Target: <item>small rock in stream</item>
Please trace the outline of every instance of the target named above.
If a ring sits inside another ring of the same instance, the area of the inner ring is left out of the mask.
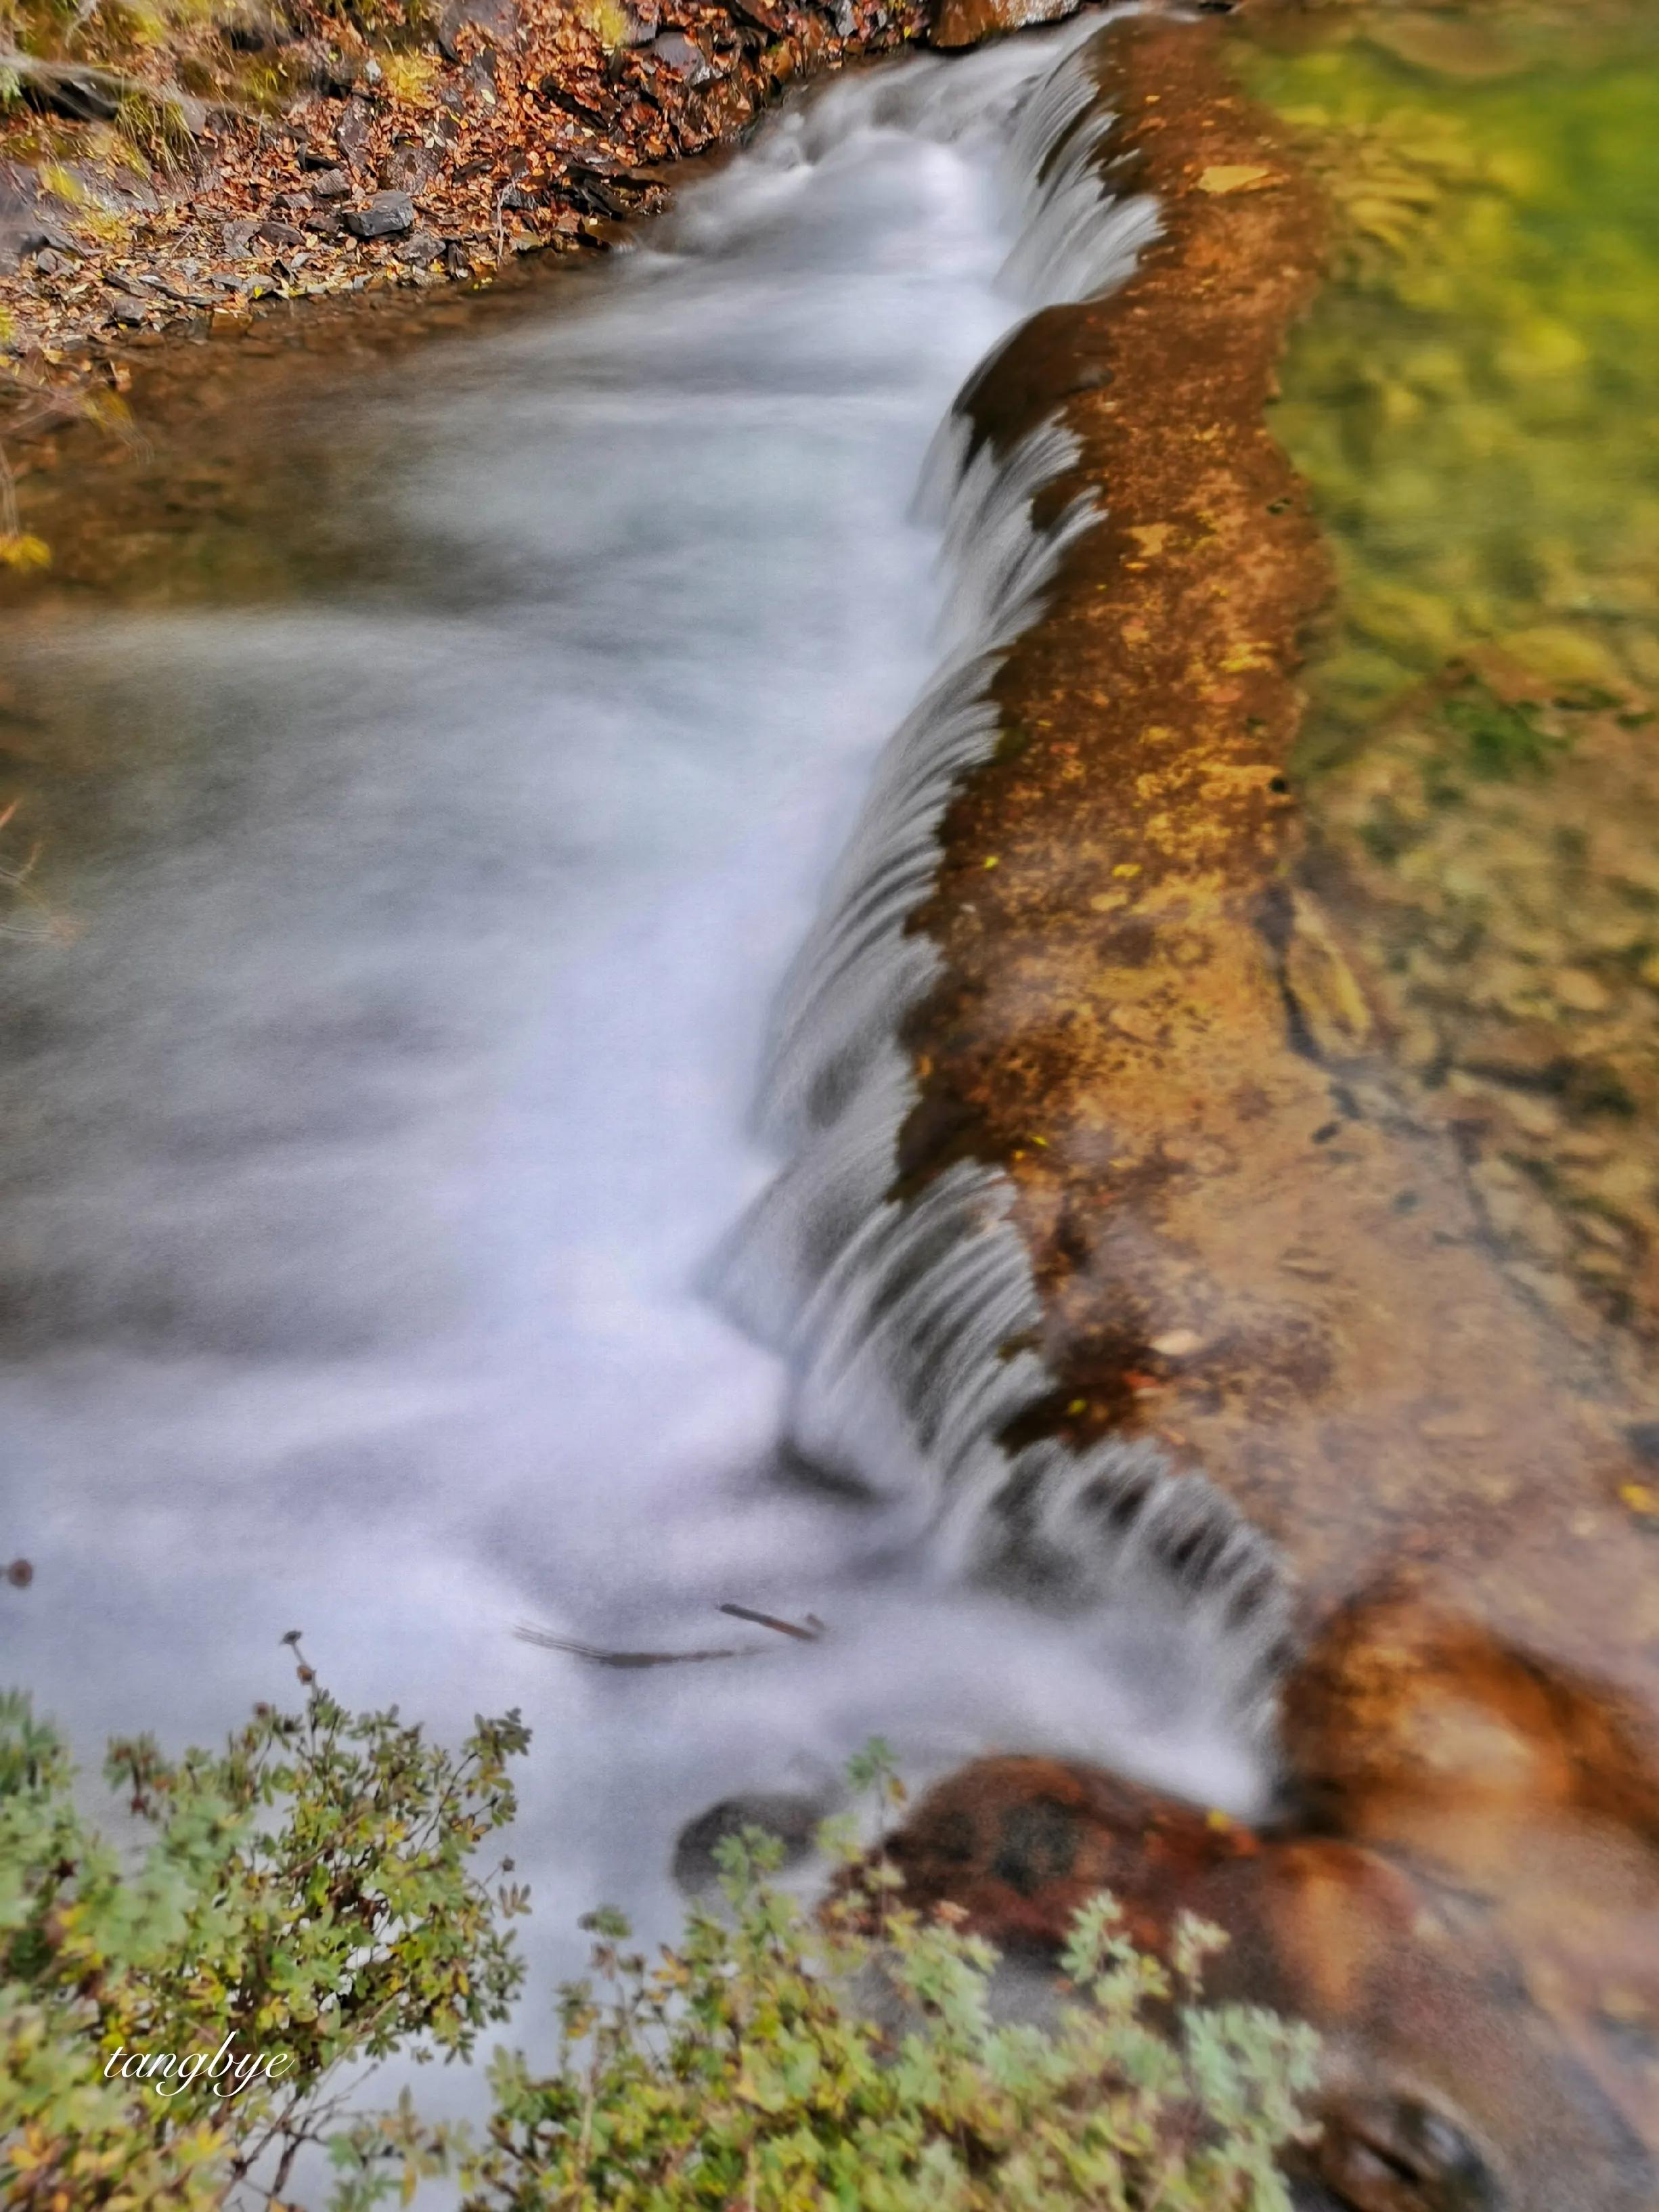
[[[365,207],[347,211],[344,219],[346,228],[354,235],[365,240],[402,236],[413,230],[415,220],[413,204],[407,192],[390,191],[377,193]]]
[[[444,242],[434,234],[418,230],[414,232],[396,248],[396,256],[399,262],[416,266],[428,265],[438,259],[445,252]]]
[[[670,31],[653,39],[645,51],[692,85],[698,86],[709,81],[717,74],[709,58],[690,38],[680,31]]]

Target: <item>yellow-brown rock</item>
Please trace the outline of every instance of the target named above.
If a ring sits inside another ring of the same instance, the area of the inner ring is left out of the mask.
[[[1076,12],[1079,0],[939,0],[933,15],[928,35],[930,43],[938,48],[956,49],[975,46],[987,39],[1061,19]]]

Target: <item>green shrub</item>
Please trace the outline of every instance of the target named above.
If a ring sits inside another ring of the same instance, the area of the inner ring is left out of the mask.
[[[216,2206],[257,2169],[279,2193],[296,2152],[343,2124],[344,2077],[355,2064],[398,2051],[467,2057],[481,2027],[505,2018],[523,1973],[503,1923],[522,1899],[491,1891],[469,1864],[476,1847],[515,1811],[505,1764],[529,1739],[516,1714],[478,1723],[458,1759],[390,1712],[352,1716],[319,1687],[301,1660],[305,1711],[289,1716],[263,1706],[222,1751],[167,1761],[148,1737],[111,1745],[105,1774],[125,1794],[141,1839],[125,1852],[94,1833],[76,1808],[64,1744],[15,1693],[0,1699],[0,2200],[20,2212],[79,2212],[82,2207]],[[183,2071],[226,2045],[238,2067],[261,2052],[282,2060],[234,2092]],[[157,2061],[147,2076],[131,2070],[137,2053]]]
[[[774,1883],[775,1847],[756,1834],[726,1847],[723,1908],[692,1910],[678,1945],[647,1957],[614,1911],[594,1913],[592,1975],[559,1992],[563,2042],[550,2073],[498,2051],[487,2129],[427,2125],[407,2093],[394,2112],[352,2118],[347,2071],[394,2051],[465,2057],[483,2026],[504,2017],[522,1977],[505,1923],[528,1905],[525,1891],[472,1871],[471,1855],[514,1809],[506,1764],[528,1741],[516,1714],[479,1723],[457,1759],[389,1713],[347,1714],[301,1664],[306,1710],[294,1717],[262,1708],[222,1752],[167,1762],[148,1740],[112,1745],[106,1772],[126,1795],[143,1840],[125,1853],[92,1834],[74,1804],[64,1747],[16,1696],[0,1701],[0,2198],[21,2212],[182,2212],[278,2201],[301,2145],[330,2141],[337,2212],[410,2197],[425,2175],[448,2173],[476,2212],[1286,2212],[1278,2154],[1298,2134],[1316,2059],[1311,2032],[1255,2009],[1202,2004],[1200,1971],[1218,1932],[1185,1922],[1169,1969],[1134,1949],[1109,1897],[1080,1913],[1064,1964],[1073,1994],[1051,2027],[999,2024],[988,2002],[995,1954],[945,1916],[924,1923],[896,1899],[892,1869],[862,1857],[849,1832],[825,1837],[848,1869],[828,1906],[811,1912]],[[281,2056],[233,2094],[183,2074],[184,2054],[216,2051],[230,2036],[234,2052]],[[854,1768],[894,1803],[902,1793],[878,1750]],[[123,2075],[135,2052],[173,2055],[167,2069]]]

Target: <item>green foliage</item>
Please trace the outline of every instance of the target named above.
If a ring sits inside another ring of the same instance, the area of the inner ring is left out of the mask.
[[[76,1806],[64,1746],[17,1695],[0,1700],[0,2199],[18,2212],[202,2212],[280,2199],[301,2146],[330,2142],[335,2212],[365,2212],[440,2173],[458,2181],[471,2212],[1289,2212],[1278,2155],[1299,2135],[1316,2055],[1311,2032],[1249,2008],[1205,2006],[1199,1976],[1218,1932],[1184,1922],[1169,1968],[1134,1949],[1109,1897],[1081,1912],[1063,1964],[1072,1992],[1050,2027],[1001,2023],[990,2003],[995,1954],[944,1915],[925,1923],[897,1899],[898,1876],[845,1829],[836,1843],[846,1870],[828,1905],[813,1914],[775,1884],[778,1846],[756,1833],[724,1846],[724,1908],[693,1910],[679,1944],[647,1958],[615,1911],[591,1914],[592,1973],[560,1991],[561,2051],[550,2073],[498,2050],[488,2130],[425,2124],[408,2093],[391,2112],[354,2118],[348,2069],[397,2051],[467,2057],[483,2026],[503,2018],[522,1977],[505,1923],[528,1907],[526,1891],[479,1879],[471,1856],[514,1811],[506,1765],[528,1741],[516,1715],[479,1723],[458,1758],[389,1713],[348,1714],[301,1663],[302,1713],[261,1709],[222,1750],[167,1760],[147,1737],[111,1746],[106,1778],[125,1794],[140,1839],[124,1851],[91,1832]],[[878,1742],[853,1766],[884,1814],[903,1799],[890,1751]],[[216,2078],[186,2057],[225,2048],[242,2063]]]
[[[188,168],[194,151],[194,137],[179,101],[165,90],[155,91],[135,86],[122,93],[112,124],[117,132],[145,161],[165,173],[178,174]]]
[[[1413,44],[1430,23],[1448,38],[1461,21],[1370,7],[1294,49],[1244,51],[1246,85],[1280,112],[1331,197],[1337,247],[1331,278],[1290,345],[1273,428],[1311,487],[1337,562],[1341,598],[1308,678],[1312,705],[1304,767],[1347,757],[1403,698],[1459,659],[1488,651],[1552,689],[1588,686],[1640,708],[1659,686],[1659,463],[1651,429],[1659,402],[1659,144],[1651,125],[1659,86],[1659,41],[1651,9],[1601,24],[1567,9],[1550,21],[1495,0],[1474,29],[1496,50],[1473,74]]]
[[[481,2028],[505,2017],[523,1972],[502,1922],[523,1903],[518,1893],[494,1894],[469,1863],[478,1844],[514,1814],[506,1763],[528,1743],[518,1716],[480,1721],[457,1758],[390,1712],[350,1715],[320,1688],[301,1661],[305,1709],[295,1716],[262,1707],[222,1750],[167,1760],[148,1737],[111,1745],[106,1777],[125,1795],[140,1842],[124,1852],[90,1829],[76,1803],[64,1745],[15,1693],[0,1700],[0,2197],[11,2208],[207,2207],[257,2168],[280,2191],[295,2152],[341,2124],[352,2066],[398,2051],[466,2057]],[[234,2039],[221,2080],[211,2086],[204,2063]],[[137,2052],[155,2057],[149,2078],[121,2073]]]
[[[1470,678],[1441,703],[1442,717],[1462,740],[1466,763],[1472,774],[1486,780],[1510,780],[1521,774],[1542,772],[1565,747],[1563,740],[1540,726],[1538,707],[1527,702],[1506,702],[1478,678]]]
[[[469,2212],[1289,2212],[1278,2154],[1305,2130],[1299,2102],[1315,2080],[1312,2032],[1252,2008],[1203,2006],[1198,1976],[1218,1931],[1185,1922],[1171,1971],[1133,1948],[1113,1899],[1100,1896],[1079,1915],[1064,1963],[1073,1994],[1052,2027],[999,2023],[990,2001],[996,1954],[943,1918],[926,1923],[893,1901],[896,1875],[881,1864],[858,1867],[829,1907],[813,1916],[767,1880],[776,1855],[755,1835],[724,1845],[726,1911],[694,1911],[681,1944],[647,1960],[618,1914],[594,1914],[592,1974],[562,1991],[563,2049],[555,2071],[538,2077],[518,2055],[496,2057],[494,2115],[485,2142],[420,2130],[408,2108],[336,2147],[345,2176],[340,2212],[361,2212],[444,2165],[459,2174]],[[884,1785],[891,1770],[878,1755],[868,1777]]]

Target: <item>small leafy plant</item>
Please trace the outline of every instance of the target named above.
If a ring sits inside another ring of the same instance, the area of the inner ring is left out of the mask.
[[[495,2110],[484,2142],[422,2132],[409,2108],[338,2144],[342,2212],[358,2212],[445,2166],[459,2174],[467,2212],[1289,2212],[1279,2154],[1309,2133],[1301,2102],[1316,2081],[1316,2041],[1311,2030],[1257,2008],[1201,2002],[1202,1961],[1225,1941],[1218,1929],[1183,1917],[1168,1968],[1132,1945],[1114,1899],[1101,1894],[1079,1914],[1062,1964],[1071,1995],[1051,2027],[1000,2021],[991,1999],[999,1957],[950,1911],[926,1922],[899,1901],[897,1872],[845,1832],[825,1833],[847,1869],[830,1904],[811,1911],[774,1883],[779,1845],[755,1832],[721,1844],[723,1910],[694,1909],[681,1944],[647,1958],[619,1913],[594,1913],[592,1974],[562,1991],[562,2049],[554,2070],[538,2076],[519,2054],[498,2053],[491,2074]],[[903,1794],[880,1751],[854,1764],[853,1778],[894,1804]]]
[[[434,1746],[395,1712],[351,1715],[326,1693],[301,1656],[301,1713],[261,1708],[222,1750],[167,1760],[147,1737],[112,1745],[106,1775],[125,1795],[139,1839],[123,1851],[84,1825],[63,1742],[15,1694],[0,1701],[0,2199],[17,2212],[198,2212],[282,2203],[301,2148],[328,2142],[335,2212],[363,2212],[444,2173],[471,2212],[1289,2212],[1279,2154],[1300,2136],[1316,2056],[1311,2031],[1252,2008],[1204,2005],[1200,1975],[1218,1931],[1182,1923],[1169,1968],[1135,1949],[1109,1897],[1080,1913],[1063,1962],[1070,1992],[1049,2026],[1008,2025],[992,2008],[996,1955],[948,1909],[927,1922],[904,1905],[896,1872],[846,1826],[824,1835],[845,1868],[827,1905],[811,1911],[777,1886],[778,1845],[756,1832],[723,1845],[720,1905],[691,1910],[682,1940],[647,1958],[617,1912],[593,1913],[592,1972],[558,1995],[562,2042],[550,2072],[498,2050],[487,2128],[427,2124],[407,2092],[392,2112],[353,2117],[351,2069],[394,2051],[465,2058],[484,2026],[504,2019],[523,1977],[507,1923],[528,1906],[524,1889],[473,1869],[473,1855],[514,1812],[507,1765],[529,1741],[517,1714],[479,1722],[458,1756]],[[226,2048],[282,2057],[227,2091],[177,2057]],[[903,1799],[890,1757],[877,1745],[851,1771],[884,1808]]]
[[[297,1716],[262,1706],[222,1750],[167,1759],[148,1736],[111,1745],[105,1775],[125,1796],[140,1841],[125,1852],[88,1828],[76,1803],[64,1745],[15,1692],[0,1698],[0,2199],[15,2212],[71,2212],[279,2200],[298,2152],[343,2125],[355,2067],[396,2051],[466,2057],[482,2027],[504,2019],[523,1975],[505,1923],[520,1901],[514,1891],[495,1893],[470,1863],[477,1847],[515,1811],[506,1765],[529,1741],[517,1714],[479,1722],[458,1756],[435,1746],[392,1711],[354,1716],[327,1694],[300,1657],[306,1705]],[[226,2048],[284,2059],[225,2095],[203,2077],[178,2084],[188,2063]]]

